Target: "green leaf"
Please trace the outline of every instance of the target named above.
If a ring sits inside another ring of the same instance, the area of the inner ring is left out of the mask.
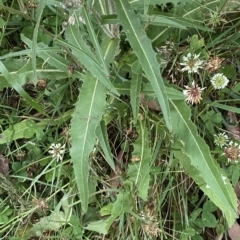
[[[234,107],[223,104],[221,104],[217,102],[213,102],[212,105],[213,106],[221,109],[226,110],[230,112],[239,113],[240,115],[240,109],[238,107]]]
[[[208,212],[213,212],[217,210],[218,208],[213,202],[209,201],[208,201],[204,203],[203,207],[203,211]]]
[[[55,72],[60,70],[65,73],[68,73],[69,69],[69,60],[68,60],[59,54],[63,51],[59,48],[53,47],[49,47],[43,43],[40,43],[36,45],[36,52],[37,56],[43,59],[44,61],[41,66],[42,71],[44,72],[45,66],[45,65],[49,65],[48,64],[56,68]],[[25,35],[21,35],[21,38],[24,43],[25,43],[30,49],[32,45],[32,41],[24,36]],[[24,54],[29,54],[29,53],[24,51],[20,51],[19,53],[18,51],[18,56],[20,56]],[[80,76],[80,71],[79,73],[76,69],[75,72],[77,72]],[[70,77],[66,74],[67,76],[65,77]],[[13,55],[8,54],[11,56]],[[44,69],[43,67],[44,65]]]
[[[130,96],[130,101],[132,109],[133,119],[135,124],[137,121],[137,120],[139,109],[140,95],[142,80],[142,74],[136,74],[132,73],[131,85]]]
[[[115,202],[109,204],[109,208],[107,209],[111,210],[111,216],[105,219],[106,220],[95,221],[87,225],[87,227],[85,227],[85,229],[94,231],[98,232],[102,234],[107,234],[109,229],[112,224],[116,219],[118,217],[122,214],[126,213],[127,212],[131,212],[134,203],[130,193],[131,192],[125,191],[127,192],[120,192],[117,196],[117,198]],[[103,208],[106,209],[106,206]]]
[[[202,216],[202,220],[204,224],[206,227],[215,228],[217,226],[217,222],[216,218],[211,212],[203,211]]]
[[[9,221],[8,216],[4,215],[0,215],[0,223],[1,225],[5,225],[8,221],[8,219]]]
[[[194,51],[199,50],[197,49],[202,49],[203,45],[204,47],[204,43],[203,39],[198,40],[200,39],[198,39],[198,35],[193,35],[191,39],[190,45],[190,49]]]
[[[140,21],[137,16],[134,12],[127,0],[120,0],[115,2],[116,6],[116,10],[121,24],[127,36],[128,41],[129,41],[141,64],[143,69],[155,92],[160,105],[167,125],[170,130],[172,129],[170,114],[170,110],[168,100],[168,98],[161,74],[160,75],[159,65],[156,58],[156,54],[153,49],[150,40],[147,36],[145,32],[143,27],[141,26]]]
[[[64,213],[60,211],[56,211],[52,213],[50,213],[52,214],[46,217],[42,217],[39,222],[35,223],[31,229],[30,228],[29,236],[41,236],[44,231],[46,230],[50,230],[57,231],[58,229],[66,224]]]
[[[239,168],[234,166],[233,173],[231,177],[233,187],[234,186],[236,186],[236,184],[237,184],[239,180],[240,174]]]
[[[107,133],[107,129],[104,121],[101,121],[100,125],[97,127],[96,132],[96,136],[98,137],[99,141],[99,143],[104,153],[106,161],[107,161],[109,165],[112,169],[114,172],[115,170],[115,164],[113,158],[113,154],[111,153],[111,149],[109,143],[108,135]]]
[[[180,151],[175,151],[175,156],[182,161],[181,162],[186,172],[190,175],[212,202],[220,208],[225,216],[230,227],[232,226],[237,216],[236,212],[237,206],[237,202],[236,195],[231,185],[224,175],[220,168],[211,156],[209,148],[204,141],[204,140],[199,137],[196,127],[191,121],[190,110],[184,101],[170,101],[171,111],[171,116],[173,120],[173,132],[176,138],[176,142],[175,146],[177,149],[177,140],[178,138]]]
[[[96,59],[95,55],[91,52],[90,48],[83,39],[80,32],[78,27],[74,26],[70,26],[65,30],[66,38],[69,43],[67,43],[64,41],[57,39],[57,41],[59,44],[72,50],[72,52],[76,57],[79,62],[79,63],[83,64],[86,68],[94,77],[98,78],[101,83],[112,92],[118,95],[118,93],[110,81],[108,72],[105,72],[96,60]]]
[[[76,182],[79,190],[82,207],[83,212],[86,212],[88,207],[89,191],[88,181],[89,173],[89,155],[93,149],[94,144],[95,140],[95,131],[99,124],[102,118],[105,109],[106,101],[106,91],[105,87],[101,84],[99,80],[95,78],[89,73],[85,75],[85,79],[83,85],[81,89],[80,96],[76,103],[74,112],[72,116],[71,127],[70,131],[71,135],[72,145],[70,152],[73,164],[74,171],[76,178]]]
[[[140,18],[140,21],[146,24],[155,25],[160,26],[173,27],[181,29],[186,29],[186,27],[184,25],[180,24],[175,21],[174,22],[174,18],[171,20],[164,16],[159,16],[153,15],[155,16],[144,15],[140,15],[139,20]]]
[[[41,113],[46,116],[48,116],[43,109],[41,105],[40,105],[28,95],[28,93],[20,86],[18,81],[10,75],[9,71],[7,69],[1,61],[0,62],[0,71],[13,89],[15,89],[30,105],[31,106],[37,110]]]
[[[223,73],[227,78],[234,78],[236,75],[236,70],[234,66],[224,66],[226,67],[222,67],[219,71],[219,73]]]
[[[119,43],[119,39],[117,38],[112,39],[112,38],[105,36],[104,36],[101,44],[102,52],[104,52],[104,58],[107,65],[108,67],[114,60],[114,58],[117,53]]]
[[[5,144],[5,143],[9,144],[10,143],[14,140],[25,138],[30,138],[38,131],[39,127],[36,127],[36,123],[32,120],[24,120],[10,127],[1,133],[0,144]]]
[[[45,230],[49,230],[56,231],[63,226],[67,224],[70,220],[72,213],[72,206],[71,206],[74,196],[72,195],[70,191],[69,192],[65,194],[57,205],[52,213],[48,216],[40,218],[40,219],[37,223],[33,224],[31,228],[27,230],[25,234],[29,237],[34,236],[42,236],[42,235]],[[60,211],[60,208],[63,208],[64,211]]]
[[[19,54],[9,54],[2,56],[2,59],[7,58],[4,62],[5,67],[8,69],[9,73],[12,77],[12,79],[17,79],[18,85],[22,86],[30,80],[33,79],[33,75],[32,63],[26,59],[27,60],[19,59],[15,59],[11,57],[18,56],[22,56],[26,54],[31,54],[31,52],[27,51],[23,50],[25,51],[16,52]],[[64,72],[63,69],[63,65],[62,67],[58,69],[51,67],[43,62],[42,59],[38,58],[37,61],[37,68],[36,70],[38,78],[41,79],[41,78],[58,80],[61,79],[65,79],[69,77],[69,76],[68,72]],[[9,83],[3,75],[4,74],[0,74],[0,90],[2,90],[6,87],[11,87],[11,83]],[[72,77],[77,77],[81,76],[79,72],[77,70],[73,73]],[[49,58],[49,63],[50,63],[52,59],[48,57],[45,59]],[[66,70],[68,68],[69,62],[66,66]]]
[[[32,48],[32,62],[34,78],[33,81],[36,79],[37,79],[36,70],[36,56],[37,40],[38,32],[41,20],[41,16],[42,16],[45,5],[46,0],[43,0],[39,2],[36,12],[36,16],[37,20],[35,28],[34,28],[32,45],[31,50]]]
[[[89,16],[89,10],[88,12],[84,6],[82,9],[82,17],[84,18],[85,22],[91,42],[92,42],[95,49],[96,55],[100,64],[103,68],[105,73],[108,75],[109,75],[109,72],[108,67],[105,61],[102,50],[101,50],[97,37],[95,33],[94,28],[92,24],[91,19]]]
[[[191,18],[186,18],[186,16],[182,17],[177,16],[174,14],[156,11],[153,16],[157,16],[156,21],[154,20],[155,18],[150,19],[153,21],[149,21],[149,17],[145,19],[144,15],[140,15],[139,17],[142,25],[147,25],[166,26],[167,28],[168,22],[172,21],[171,22],[172,27],[174,27],[182,29],[187,27],[190,28],[198,29],[200,30],[213,32],[212,28],[208,28],[199,24],[199,21],[195,20]],[[111,15],[103,15],[102,18],[102,24],[116,24],[118,23],[117,16],[113,14]],[[164,22],[161,21],[164,20]]]
[[[221,122],[222,120],[222,116],[220,112],[216,113],[212,110],[209,111],[205,113],[207,114],[202,115],[201,117],[204,122],[206,127],[213,136],[214,132],[215,134],[214,127],[216,124]]]
[[[4,19],[0,17],[0,28],[3,28],[5,24],[5,23]]]
[[[151,150],[149,146],[148,131],[146,127],[146,123],[144,121],[140,120],[136,127],[138,133],[138,137],[136,141],[134,142],[133,146],[134,150],[132,153],[132,164],[129,164],[128,168],[128,172],[129,180],[133,182],[137,187],[138,195],[140,197],[144,200],[146,201],[148,196],[148,192],[150,179],[150,163],[152,158],[151,154]]]
[[[184,230],[181,234],[180,240],[181,239],[187,239],[185,240],[189,239],[190,236],[194,236],[195,234],[195,230],[192,228],[188,228],[184,229]]]
[[[203,209],[199,208],[195,210],[191,213],[190,218],[191,216],[191,221],[193,221],[199,216],[202,211],[202,210]]]
[[[98,220],[100,221],[96,221],[88,224],[85,228],[86,230],[93,231],[97,232],[101,234],[105,234],[105,236],[108,232],[109,227],[108,226],[108,222],[105,220]]]

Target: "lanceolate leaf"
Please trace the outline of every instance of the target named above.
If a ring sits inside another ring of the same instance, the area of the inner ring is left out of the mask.
[[[156,54],[153,50],[150,39],[147,36],[144,29],[144,26],[141,26],[140,21],[137,17],[127,0],[120,0],[115,2],[116,6],[116,10],[121,24],[133,49],[136,54],[149,81],[150,81],[155,92],[162,110],[167,126],[171,131],[172,125],[171,127],[170,110],[168,100],[165,87],[160,73],[159,66],[156,58]]]
[[[176,140],[178,139],[181,144],[180,151],[175,152],[176,156],[180,159],[185,169],[188,173],[196,182],[203,191],[211,200],[214,203],[218,206],[226,217],[229,226],[232,226],[234,222],[237,217],[236,211],[237,207],[237,201],[236,196],[231,185],[216,162],[215,162],[211,156],[209,148],[204,141],[198,134],[195,125],[191,122],[190,118],[190,110],[186,103],[182,101],[174,101],[170,100],[171,116],[172,120],[173,132],[175,134]]]
[[[71,49],[73,54],[74,54],[80,64],[83,64],[89,72],[91,72],[94,77],[98,78],[101,83],[105,86],[112,92],[116,94],[118,94],[118,93],[110,81],[108,74],[108,72],[104,71],[100,65],[96,60],[96,59],[95,55],[91,52],[90,47],[88,47],[86,43],[82,38],[81,34],[79,30],[76,26],[69,26],[66,30],[66,38],[69,43],[67,43],[64,41],[58,39],[57,42],[61,45]]]
[[[115,38],[116,39],[111,39],[110,37],[106,36],[104,36],[101,45],[102,50],[104,53],[104,58],[107,66],[109,66],[114,60],[115,55],[117,55],[118,46],[119,42],[119,39]]]
[[[89,16],[89,10],[88,12],[84,6],[82,9],[82,14],[86,24],[87,30],[88,28],[89,35],[95,49],[96,53],[96,55],[100,64],[103,68],[106,73],[108,73],[108,68],[104,59],[103,53],[101,49],[96,35],[91,20]]]
[[[101,83],[101,82],[89,74],[86,74],[84,82],[81,91],[80,96],[75,106],[75,110],[72,116],[71,127],[70,131],[71,135],[72,147],[70,150],[74,171],[76,178],[76,182],[79,190],[83,213],[87,211],[89,194],[88,178],[89,174],[89,155],[93,149],[95,141],[95,131],[100,122],[102,118],[103,113],[105,109],[106,100],[106,92],[105,88]]]
[[[101,121],[101,122],[97,129],[96,130],[96,136],[98,137],[99,143],[104,153],[106,161],[107,161],[110,167],[111,167],[114,172],[115,170],[115,166],[113,158],[113,153],[112,155],[110,146],[107,132],[107,128],[104,121]]]
[[[149,146],[148,130],[145,125],[146,125],[144,121],[143,123],[139,118],[139,124],[135,125],[138,133],[138,139],[134,142],[133,146],[134,150],[132,154],[132,160],[133,164],[129,164],[128,174],[130,182],[131,181],[137,186],[138,196],[142,198],[142,199],[146,201],[147,199],[149,186],[150,178],[149,172],[150,170],[151,154],[151,150]]]
[[[132,109],[134,123],[135,122],[137,121],[137,117],[139,108],[140,95],[142,79],[142,75],[138,74],[133,74],[133,77],[131,81],[131,95],[130,93],[131,101],[130,100]]]
[[[0,62],[0,71],[3,75],[11,87],[17,91],[28,103],[31,106],[38,111],[46,116],[47,116],[47,114],[43,109],[41,105],[40,105],[34,100],[29,95],[21,86],[19,83],[22,80],[18,81],[18,78],[25,77],[22,75],[16,75],[16,78],[13,78],[12,76],[2,62]]]

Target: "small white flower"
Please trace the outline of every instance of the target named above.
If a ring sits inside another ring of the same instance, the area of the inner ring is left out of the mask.
[[[228,135],[227,137],[226,133],[219,133],[218,135],[214,134],[214,143],[218,146],[223,147],[227,145],[229,140]]]
[[[225,76],[221,73],[217,73],[219,74],[215,74],[210,81],[211,81],[212,84],[215,89],[221,89],[227,86],[227,85],[229,81],[226,76]]]
[[[210,189],[210,187],[207,183],[206,188]]]
[[[197,73],[199,68],[203,68],[202,64],[205,62],[199,59],[200,54],[197,55],[195,54],[194,53],[193,57],[191,53],[188,53],[187,56],[183,56],[183,60],[184,62],[179,64],[185,66],[181,71],[188,71],[188,73],[193,73],[191,72]]]
[[[52,143],[50,147],[51,150],[47,151],[52,155],[52,158],[56,158],[57,163],[58,161],[63,159],[63,156],[65,152],[65,144],[61,146],[61,144],[60,143],[56,144]]]

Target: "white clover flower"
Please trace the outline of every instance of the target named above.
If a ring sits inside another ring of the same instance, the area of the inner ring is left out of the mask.
[[[198,68],[203,68],[202,64],[205,62],[199,59],[200,54],[196,55],[195,53],[192,57],[192,54],[190,53],[188,53],[187,56],[183,56],[183,60],[184,62],[179,64],[185,66],[181,71],[188,71],[188,73],[193,73],[191,72],[198,73]]]
[[[229,81],[226,76],[225,76],[221,73],[217,73],[219,74],[215,74],[210,81],[211,81],[212,85],[215,89],[221,89],[227,86],[227,85]]]
[[[192,105],[195,104],[200,103],[200,102],[202,99],[201,95],[202,91],[206,88],[200,88],[193,80],[192,85],[192,87],[187,86],[183,86],[187,89],[185,90],[183,90],[183,94],[188,97],[184,100],[188,103],[191,103]]]
[[[65,144],[61,146],[61,144],[60,143],[56,144],[52,143],[50,147],[51,150],[47,151],[52,155],[52,158],[56,158],[57,163],[60,159],[62,161],[64,153],[65,153]]]
[[[228,135],[227,137],[226,133],[219,133],[218,135],[214,134],[214,141],[215,145],[220,146],[221,148],[227,145],[229,140]]]

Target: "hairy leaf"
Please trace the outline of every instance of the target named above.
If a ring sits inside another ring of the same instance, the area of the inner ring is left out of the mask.
[[[140,93],[141,90],[142,76],[141,74],[132,74],[131,86],[130,95],[131,98],[130,101],[132,109],[134,123],[135,122],[137,121],[137,117],[139,109]]]
[[[95,141],[95,131],[99,124],[102,118],[105,109],[106,101],[106,90],[99,80],[95,78],[89,73],[87,73],[83,85],[81,89],[80,96],[76,103],[74,112],[72,116],[71,127],[70,131],[71,135],[72,147],[70,150],[74,171],[76,177],[76,181],[79,191],[82,204],[82,208],[83,212],[86,212],[88,207],[89,189],[88,183],[89,171],[89,155],[93,149]]]
[[[115,170],[115,164],[113,158],[113,153],[112,155],[111,150],[108,137],[107,130],[106,126],[104,121],[101,121],[101,122],[97,129],[96,130],[96,136],[98,137],[99,143],[104,153],[106,161],[107,161],[110,167],[111,167],[114,172]]]
[[[17,75],[14,79],[2,62],[0,62],[0,71],[3,75],[11,87],[17,91],[29,104],[31,106],[37,110],[44,115],[47,116],[47,113],[43,110],[42,106],[37,103],[34,99],[30,97],[28,93],[22,88],[18,81],[17,77],[22,77],[22,75]]]
[[[167,125],[170,131],[172,127],[171,125],[170,110],[168,100],[168,98],[161,74],[160,75],[159,65],[156,58],[156,54],[153,49],[151,43],[150,39],[148,38],[146,34],[143,26],[141,26],[140,21],[137,17],[127,0],[118,0],[120,1],[115,1],[117,13],[121,24],[133,49],[139,60],[145,73],[153,88],[155,92],[161,107]]]
[[[104,71],[98,61],[96,61],[96,57],[95,56],[82,37],[80,32],[78,28],[75,26],[69,26],[66,30],[66,38],[69,43],[67,43],[64,41],[57,39],[58,43],[61,45],[71,49],[73,54],[74,54],[80,64],[83,64],[86,68],[94,77],[98,78],[101,83],[112,92],[116,94],[118,94],[118,93],[110,81],[109,77],[108,72]]]
[[[108,71],[108,67],[105,61],[102,50],[101,49],[99,44],[98,39],[95,33],[94,28],[92,24],[91,19],[89,16],[89,10],[88,12],[84,6],[82,9],[82,14],[86,24],[87,30],[88,28],[88,33],[90,37],[91,41],[92,42],[96,52],[96,55],[100,64],[103,68],[107,75],[109,74]]]
[[[214,203],[218,206],[226,217],[229,226],[232,226],[237,216],[236,212],[237,206],[237,201],[236,196],[231,185],[227,179],[223,174],[221,169],[213,159],[211,156],[209,148],[204,141],[198,134],[195,125],[191,122],[190,118],[190,110],[186,103],[182,101],[170,101],[171,112],[171,116],[173,120],[173,132],[176,137],[176,143],[178,139],[181,144],[180,149],[182,151],[175,151],[175,155],[180,159],[184,167],[187,172],[194,180],[199,186],[202,190],[211,200]]]
[[[150,174],[149,176],[150,168],[150,163],[152,158],[151,155],[151,150],[149,146],[149,141],[148,130],[146,126],[145,122],[140,119],[136,127],[138,133],[138,137],[136,141],[134,142],[133,146],[134,150],[132,154],[132,164],[129,164],[128,172],[129,180],[133,182],[136,185],[139,197],[146,201],[147,200],[150,178]]]

